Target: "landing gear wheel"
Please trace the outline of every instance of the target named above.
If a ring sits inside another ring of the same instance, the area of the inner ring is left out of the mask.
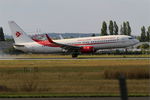
[[[76,54],[72,54],[72,58],[77,58],[79,56]]]

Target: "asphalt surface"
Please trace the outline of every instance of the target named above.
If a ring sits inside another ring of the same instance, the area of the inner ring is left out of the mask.
[[[92,98],[88,97],[77,97],[75,98],[0,98],[0,100],[121,100],[121,98],[119,97],[90,97]],[[129,97],[129,100],[150,100],[150,97]]]
[[[117,60],[121,60],[119,59],[124,60],[133,60],[140,59],[138,60],[143,59],[147,59],[148,60],[149,59],[150,61],[150,58],[144,57],[142,58],[141,56],[140,58],[136,57],[123,57],[125,58],[119,57],[105,57],[107,58],[103,57],[105,58],[101,57],[92,57],[90,58],[0,58],[0,60],[113,60],[111,59]]]

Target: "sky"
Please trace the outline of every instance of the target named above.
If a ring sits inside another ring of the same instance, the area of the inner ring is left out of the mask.
[[[36,32],[37,28],[41,30],[41,32],[45,32],[66,33],[66,32],[73,33],[100,33],[101,31],[102,21],[106,21],[108,25],[110,20],[116,21],[118,26],[120,27],[120,26],[123,22],[124,21],[129,21],[132,29],[132,34],[135,35],[140,35],[141,30],[140,30],[143,25],[146,27],[150,26],[150,0],[0,0],[0,26],[2,26],[5,33],[10,34],[10,29],[8,23],[8,21],[14,21],[26,32],[31,33]]]

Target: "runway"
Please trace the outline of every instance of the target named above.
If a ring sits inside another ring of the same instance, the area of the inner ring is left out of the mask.
[[[150,58],[146,57],[138,57],[140,58],[136,57],[123,57],[125,58],[121,57],[94,57],[88,58],[84,57],[82,58],[0,58],[0,60],[142,60],[147,59],[145,60],[150,60]]]
[[[121,100],[121,98],[119,97],[77,97],[67,98],[63,97],[65,98],[0,98],[0,100]],[[129,97],[129,100],[149,100],[150,98],[148,97]]]

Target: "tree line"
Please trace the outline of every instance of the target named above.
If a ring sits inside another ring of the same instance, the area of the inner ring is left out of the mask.
[[[109,21],[108,30],[107,27],[107,23],[104,21],[103,21],[101,30],[101,34],[102,36],[109,35],[118,35],[119,33],[119,28],[116,22],[116,21],[109,20],[111,21]],[[131,28],[129,22],[127,21],[128,22],[123,22],[123,25],[121,25],[120,32],[121,35],[131,35]]]
[[[141,28],[141,32],[140,41],[143,42],[150,42],[150,25],[147,29],[147,31],[145,27],[146,26],[142,26]]]
[[[5,41],[4,32],[3,34],[3,29],[4,28],[0,27],[0,41]]]
[[[123,22],[121,26],[120,27],[120,31],[118,26],[116,22],[117,21],[113,21],[111,20],[110,19],[109,24],[108,26],[107,23],[104,21],[103,20],[101,31],[101,35],[100,33],[101,36],[110,35],[120,35],[118,34],[123,35],[127,35],[131,36],[132,31],[129,21]],[[149,43],[150,39],[150,27],[149,25],[147,32],[145,26],[144,25],[141,29],[141,35],[139,39],[141,42],[144,42],[148,41]]]

